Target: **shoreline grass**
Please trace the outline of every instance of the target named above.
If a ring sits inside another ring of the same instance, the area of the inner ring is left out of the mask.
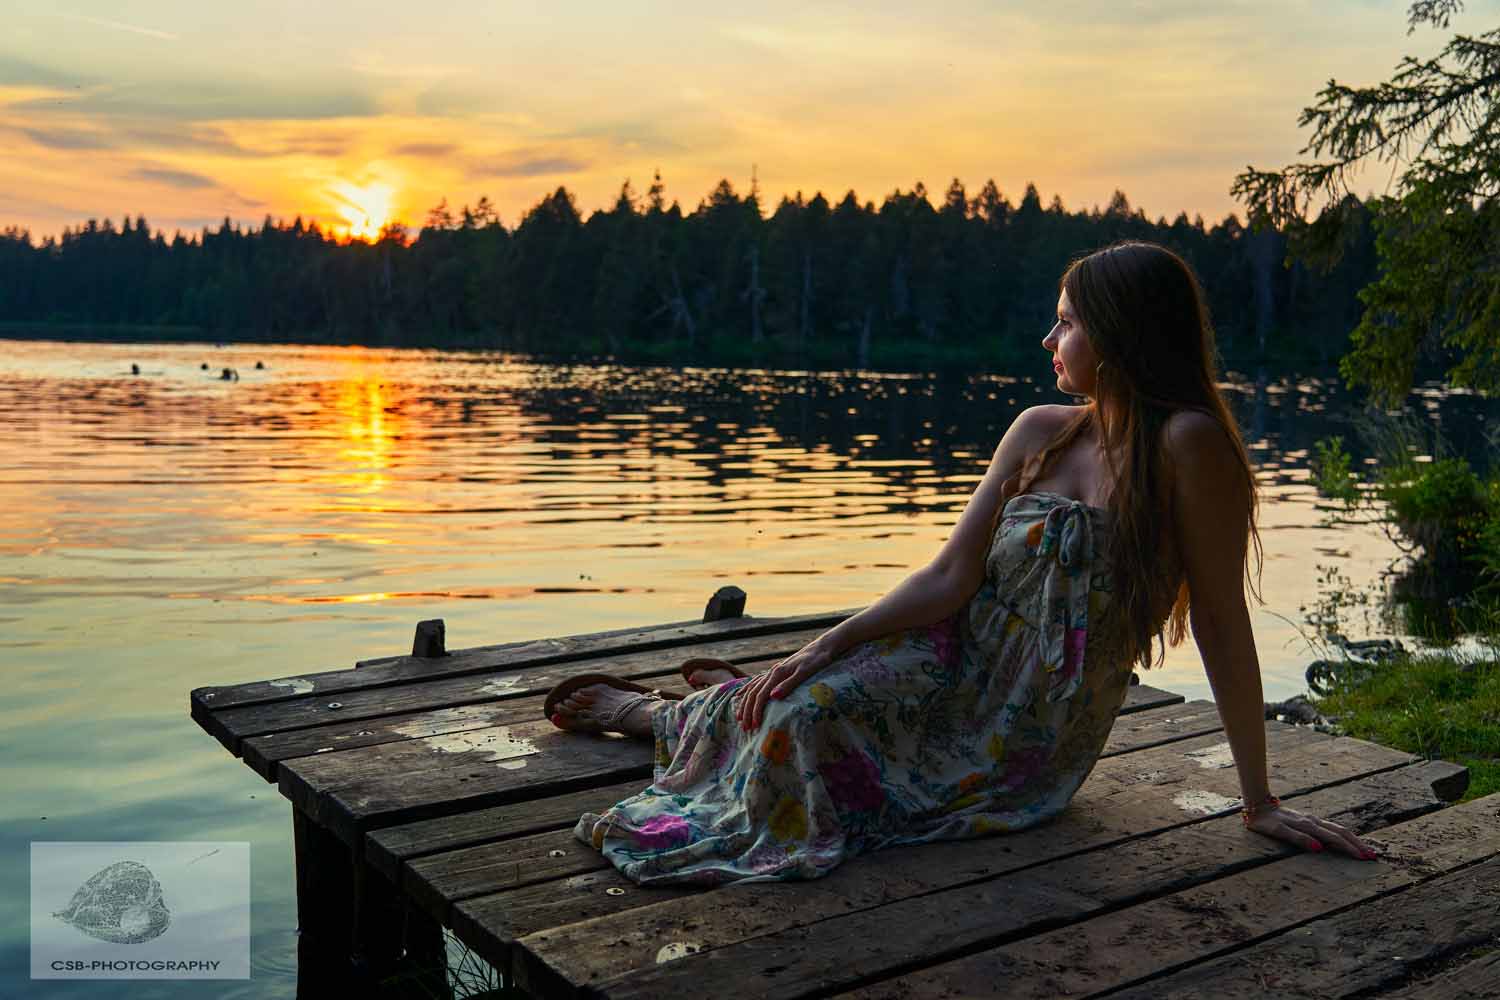
[[[1313,704],[1344,734],[1429,758],[1441,759],[1468,767],[1471,778],[1462,802],[1500,791],[1500,662],[1492,660],[1467,660],[1448,654],[1426,653],[1400,658],[1335,688],[1327,697],[1313,699]]]

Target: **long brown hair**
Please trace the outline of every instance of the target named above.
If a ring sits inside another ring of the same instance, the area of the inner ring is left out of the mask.
[[[1154,243],[1130,241],[1116,244],[1073,261],[1058,282],[1100,362],[1094,398],[1004,485],[1005,498],[1025,491],[1080,434],[1095,424],[1109,466],[1110,506],[1114,520],[1109,553],[1114,572],[1114,601],[1126,624],[1130,659],[1144,668],[1152,664],[1152,643],[1167,626],[1157,663],[1165,656],[1166,644],[1179,645],[1186,636],[1190,596],[1185,578],[1170,579],[1149,569],[1169,550],[1179,571],[1183,561],[1172,536],[1172,501],[1161,438],[1167,418],[1181,409],[1198,410],[1216,420],[1232,442],[1250,499],[1245,529],[1255,551],[1255,575],[1246,564],[1248,589],[1259,599],[1257,583],[1264,555],[1256,526],[1258,503],[1255,477],[1241,435],[1217,384],[1214,336],[1201,286],[1188,264],[1172,251]]]

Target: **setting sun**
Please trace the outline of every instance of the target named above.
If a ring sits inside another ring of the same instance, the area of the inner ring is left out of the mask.
[[[330,186],[331,193],[338,202],[337,212],[345,222],[348,238],[375,239],[390,218],[394,190],[390,185],[379,182],[371,182],[359,187],[346,181],[339,181]]]

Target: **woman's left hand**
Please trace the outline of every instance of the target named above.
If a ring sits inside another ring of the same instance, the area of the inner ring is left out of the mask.
[[[736,717],[744,730],[751,731],[760,725],[768,697],[783,698],[806,679],[830,664],[833,659],[832,650],[820,636],[792,655],[774,664],[769,670],[753,676],[734,692]]]
[[[1248,824],[1249,829],[1282,840],[1311,851],[1322,851],[1325,845],[1339,851],[1364,860],[1373,860],[1377,855],[1351,831],[1340,825],[1282,806],[1278,806],[1258,813]]]

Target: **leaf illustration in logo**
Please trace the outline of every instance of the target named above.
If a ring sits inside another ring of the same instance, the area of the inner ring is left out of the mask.
[[[76,890],[68,906],[52,915],[94,938],[115,943],[132,944],[142,943],[164,934],[170,923],[170,913],[163,900],[161,886],[148,867],[136,861],[121,861],[110,865],[96,873]]]

